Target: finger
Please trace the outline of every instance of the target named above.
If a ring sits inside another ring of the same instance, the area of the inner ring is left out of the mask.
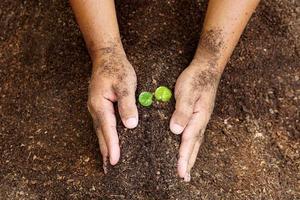
[[[195,113],[194,113],[191,119],[183,133],[182,138],[182,140],[179,151],[178,168],[178,172],[179,176],[185,179],[185,181],[190,181],[190,170],[194,163],[193,159],[196,159],[197,153],[199,152],[194,149],[199,149],[200,146],[199,143],[201,144],[201,139],[202,135],[200,133],[201,128],[202,128],[205,123],[205,118],[206,118],[204,113],[197,112]]]
[[[201,144],[200,142],[196,141],[196,142],[193,148],[192,153],[188,162],[187,171],[184,177],[184,181],[186,182],[190,182],[191,178],[191,169],[193,166],[196,160],[199,149],[199,148]]]
[[[181,96],[176,99],[176,103],[175,110],[170,121],[170,130],[175,134],[181,134],[187,125],[191,118],[193,113],[194,104],[194,100],[193,99],[186,96]]]
[[[106,99],[101,99],[98,104],[99,106],[95,109],[96,117],[100,125],[99,128],[101,129],[96,132],[101,131],[102,134],[105,142],[107,146],[110,162],[111,165],[115,165],[119,160],[120,156],[120,152],[119,141],[117,132],[116,127],[116,120],[114,112],[113,103],[110,101]]]
[[[136,104],[135,96],[135,92],[134,91],[129,93],[124,93],[120,95],[118,95],[118,108],[120,116],[125,127],[129,128],[131,129],[136,127],[138,123],[138,112]]]
[[[196,143],[195,143],[193,151],[190,157],[189,164],[188,162],[188,167],[187,171],[190,172],[196,161],[200,146],[201,146],[203,139],[204,133],[203,135],[204,131],[201,130],[201,139],[196,141]]]
[[[188,172],[188,165],[190,157],[193,151],[195,145],[195,141],[193,140],[183,140],[180,146],[178,163],[177,166],[178,174],[180,178],[184,178],[185,181],[189,181],[188,178],[190,176]]]
[[[188,165],[187,171],[190,172],[196,161],[200,146],[201,146],[202,142],[201,139],[200,141],[196,141],[193,151],[190,157],[190,159]]]
[[[103,158],[103,168],[105,175],[107,172],[107,166],[108,158],[109,154],[107,146],[105,142],[105,140],[103,135],[101,129],[98,129],[97,133],[98,137],[99,147],[100,145],[100,151]]]
[[[99,121],[98,121],[96,116],[90,106],[88,106],[88,109],[92,117],[93,121],[94,130],[95,130],[97,136],[100,149],[101,155],[102,155],[103,163],[103,168],[105,175],[107,172],[107,162],[109,154],[108,153],[108,149],[106,144],[105,141],[104,137],[101,130],[101,127],[99,127]]]

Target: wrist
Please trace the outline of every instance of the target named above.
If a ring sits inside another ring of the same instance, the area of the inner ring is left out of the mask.
[[[98,50],[97,54],[94,54],[94,56],[92,60],[93,73],[101,71],[106,71],[111,77],[113,73],[118,73],[116,72],[131,70],[133,69],[129,61],[128,60],[124,50],[115,44],[113,44],[102,48]]]
[[[218,76],[221,77],[222,74],[225,67],[225,65],[219,62],[214,58],[206,58],[202,59],[202,58],[195,57],[191,62],[188,68],[190,68],[196,71],[201,71],[208,70],[212,72]]]
[[[107,42],[104,42],[100,45],[89,45],[88,50],[93,63],[98,61],[101,60],[109,58],[107,57],[114,56],[120,58],[126,58],[127,60],[126,55],[123,46],[120,39],[115,39],[117,40],[111,40]]]

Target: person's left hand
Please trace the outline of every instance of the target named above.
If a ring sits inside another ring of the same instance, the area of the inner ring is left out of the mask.
[[[175,92],[176,106],[170,122],[170,130],[176,134],[182,134],[181,143],[179,151],[178,165],[177,168],[179,176],[188,182],[191,178],[190,171],[196,160],[200,145],[201,145],[206,127],[212,113],[214,105],[217,88],[221,74],[215,67],[208,63],[192,62],[181,74],[177,80],[175,88]]]

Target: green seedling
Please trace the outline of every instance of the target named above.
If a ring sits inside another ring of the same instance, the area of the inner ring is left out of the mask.
[[[149,92],[143,92],[141,93],[140,94],[138,100],[141,105],[147,107],[152,105],[153,101],[153,94]]]
[[[170,101],[170,100],[172,96],[172,91],[168,88],[164,86],[161,86],[157,88],[154,94],[155,98],[159,101],[166,102]]]

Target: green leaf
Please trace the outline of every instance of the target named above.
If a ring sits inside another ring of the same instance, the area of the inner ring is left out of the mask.
[[[158,101],[167,102],[171,99],[172,95],[172,91],[168,88],[164,86],[161,86],[157,88],[154,95],[155,95],[155,97]]]
[[[153,94],[149,92],[141,92],[138,99],[139,103],[143,106],[147,107],[152,105],[153,101],[152,98],[153,100]]]

